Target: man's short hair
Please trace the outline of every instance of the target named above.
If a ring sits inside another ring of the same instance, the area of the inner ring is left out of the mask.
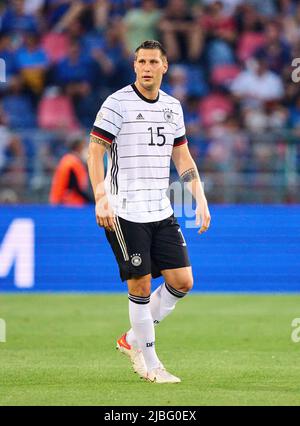
[[[140,45],[136,48],[135,53],[137,57],[137,55],[139,50],[142,49],[156,49],[160,50],[162,56],[166,58],[167,57],[167,53],[165,49],[162,44],[158,41],[154,40],[146,40]]]

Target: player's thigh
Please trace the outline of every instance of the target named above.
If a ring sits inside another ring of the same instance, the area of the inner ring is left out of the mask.
[[[140,276],[135,276],[130,279],[127,280],[128,289],[128,293],[133,296],[146,297],[150,295],[151,289],[151,274],[146,274],[148,275]]]
[[[151,259],[150,255],[151,243],[151,229],[143,224],[136,223],[128,221],[119,217],[116,217],[116,227],[114,232],[105,231],[108,240],[112,248],[119,266],[120,274],[122,281],[137,277],[142,277],[151,273]]]
[[[191,290],[193,286],[193,275],[191,266],[186,266],[188,267],[183,267],[179,268],[162,270],[161,272],[165,280],[169,285],[178,290],[183,292],[187,292]]]
[[[151,249],[151,257],[156,268],[160,271],[178,269],[190,267],[190,262],[186,243],[179,225],[176,218],[173,215],[162,221],[153,238]]]

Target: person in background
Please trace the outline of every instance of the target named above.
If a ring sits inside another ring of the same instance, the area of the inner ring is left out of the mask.
[[[42,93],[45,87],[46,74],[49,63],[47,55],[41,45],[41,39],[39,34],[33,31],[29,31],[24,33],[23,37],[24,41],[21,47],[16,53],[16,61],[19,72],[27,89],[34,97],[38,98]]]
[[[161,34],[161,38],[168,52],[169,62],[172,63],[179,63],[184,62],[193,63],[199,61],[203,46],[203,34],[201,28],[196,21],[187,6],[186,0],[169,0],[167,6],[164,10],[158,27]]]
[[[25,148],[21,139],[17,134],[14,134],[8,126],[8,121],[1,104],[0,105],[0,191],[7,190],[11,190],[11,193],[14,193],[19,202],[19,197],[24,193],[24,189],[26,185],[26,170],[28,166],[26,162]]]
[[[54,173],[49,198],[50,204],[54,205],[77,206],[83,206],[93,201],[89,193],[89,183],[87,169],[84,161],[85,147],[85,141],[80,138],[75,138],[70,145],[70,152],[66,153],[61,159]]]
[[[156,0],[142,0],[141,7],[132,9],[127,12],[123,20],[125,28],[124,34],[125,32],[126,45],[129,52],[133,51],[138,43],[139,45],[144,40],[158,39],[158,25],[161,15],[161,11],[157,7]]]
[[[12,0],[9,1],[6,9],[4,9],[4,13],[1,19],[0,25],[0,29],[3,31],[8,32],[12,35],[19,37],[23,32],[30,31],[38,31],[39,25],[37,17],[33,14],[28,14],[28,12],[25,8],[24,0]]]

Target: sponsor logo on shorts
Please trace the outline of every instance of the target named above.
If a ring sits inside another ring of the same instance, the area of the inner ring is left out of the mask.
[[[139,254],[133,254],[131,257],[131,261],[132,265],[136,267],[140,266],[142,262],[141,255]]]

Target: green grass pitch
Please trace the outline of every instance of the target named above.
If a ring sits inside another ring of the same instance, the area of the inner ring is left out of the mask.
[[[293,343],[291,337],[292,330],[291,323],[294,318],[300,317],[300,295],[208,295],[194,294],[179,302],[175,311],[156,327],[156,345],[158,354],[167,368],[182,379],[182,383],[175,385],[160,385],[144,382],[134,374],[126,357],[118,353],[115,348],[115,341],[129,326],[126,295],[58,295],[16,295],[2,294],[0,298],[0,317],[6,321],[7,331],[7,343],[0,343],[0,405],[160,405],[300,405],[300,343]]]

